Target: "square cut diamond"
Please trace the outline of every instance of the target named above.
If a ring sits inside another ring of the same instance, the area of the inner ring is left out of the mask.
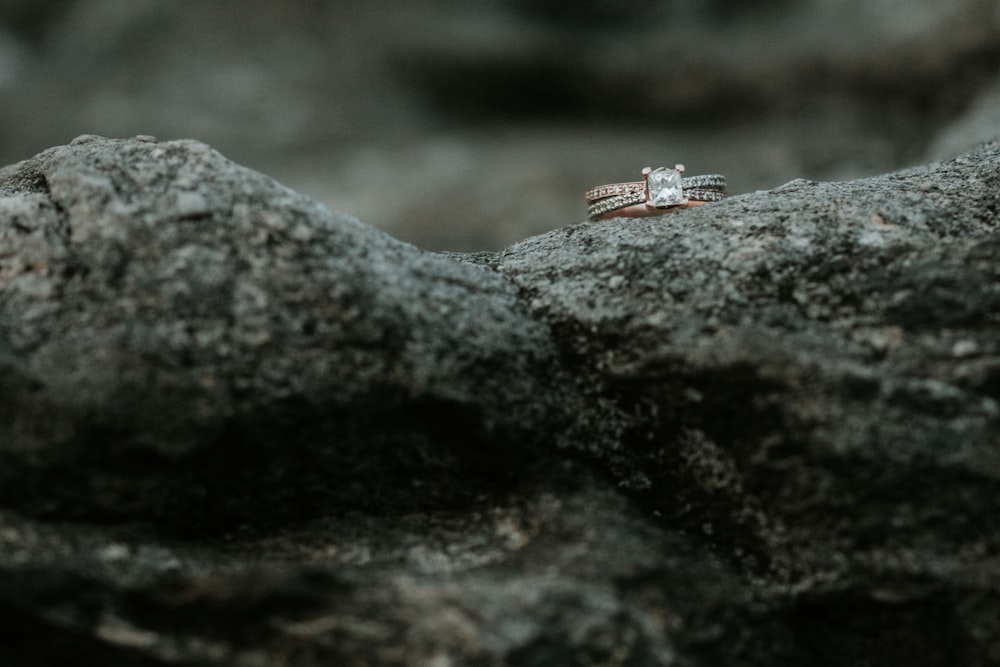
[[[682,184],[682,177],[680,172],[675,169],[659,168],[648,173],[646,177],[647,197],[647,204],[654,207],[665,207],[683,204],[685,200]]]

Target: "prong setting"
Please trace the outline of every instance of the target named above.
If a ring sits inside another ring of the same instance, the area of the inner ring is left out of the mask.
[[[681,163],[672,169],[660,167],[656,169],[644,168],[643,172],[646,188],[646,206],[650,208],[661,209],[687,205],[689,201],[684,192],[682,178],[684,167]]]

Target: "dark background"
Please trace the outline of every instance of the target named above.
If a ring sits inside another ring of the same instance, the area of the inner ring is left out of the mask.
[[[484,0],[466,3],[443,0],[217,0],[3,0],[0,6],[0,163],[12,163],[81,134],[201,139],[234,159],[426,249],[495,249],[525,236],[585,219],[582,191],[600,183],[637,178],[641,167],[685,163],[690,174],[717,172],[728,176],[734,193],[771,188],[795,178],[848,179],[947,157],[1000,133],[1000,4],[995,0],[576,0]]]

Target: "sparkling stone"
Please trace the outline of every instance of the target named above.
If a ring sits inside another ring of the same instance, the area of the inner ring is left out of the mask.
[[[685,199],[682,186],[682,178],[680,173],[674,169],[660,168],[654,170],[647,175],[647,202],[655,207],[663,207],[681,204]]]

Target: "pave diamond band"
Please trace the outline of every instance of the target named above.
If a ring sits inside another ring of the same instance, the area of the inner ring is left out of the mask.
[[[585,193],[585,198],[589,204],[607,197],[640,193],[645,194],[646,181],[640,181],[610,184],[593,188]],[[727,183],[726,178],[721,175],[714,174],[712,175],[702,175],[682,178],[682,186],[685,190],[690,189],[708,189],[725,190]]]
[[[679,164],[672,168],[645,168],[642,172],[644,180],[640,181],[609,184],[590,189],[584,194],[588,205],[588,214],[591,220],[611,217],[626,216],[635,217],[661,214],[667,211],[695,206],[725,198],[726,179],[718,174],[688,177],[683,177],[684,166]]]
[[[642,192],[629,195],[619,195],[599,200],[588,206],[588,217],[592,220],[597,220],[614,211],[645,203],[647,199],[646,194]],[[720,201],[726,198],[726,194],[718,190],[702,189],[684,191],[689,201],[688,206],[697,205],[709,202]]]

